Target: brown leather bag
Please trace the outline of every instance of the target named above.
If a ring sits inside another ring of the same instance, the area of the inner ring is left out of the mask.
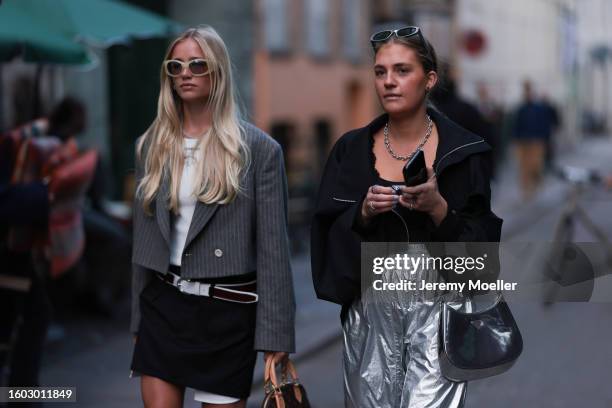
[[[266,395],[262,404],[262,408],[311,408],[304,388],[299,382],[296,370],[291,360],[288,360],[286,365],[282,369],[282,375],[280,384],[277,379],[275,366],[271,357],[266,362],[264,377],[264,390]],[[286,377],[288,373],[290,378]]]

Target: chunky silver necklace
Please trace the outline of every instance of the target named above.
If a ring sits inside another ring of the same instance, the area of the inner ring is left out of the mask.
[[[427,129],[425,135],[415,150],[411,154],[404,156],[398,154],[394,152],[391,146],[389,138],[389,125],[388,121],[385,125],[383,133],[384,133],[384,142],[386,149],[391,156],[396,159],[402,161],[406,161],[410,160],[415,153],[423,147],[431,135],[433,127],[433,122],[430,116],[426,114],[427,124]]]

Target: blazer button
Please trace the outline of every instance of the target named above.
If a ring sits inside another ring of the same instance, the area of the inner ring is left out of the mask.
[[[184,256],[187,257],[191,256],[191,253],[185,253]]]
[[[220,249],[215,249],[214,253],[216,257],[222,257],[223,253],[224,252]]]

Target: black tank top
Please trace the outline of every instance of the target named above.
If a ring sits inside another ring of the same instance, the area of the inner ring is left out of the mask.
[[[382,214],[380,226],[383,230],[386,241],[393,242],[404,242],[408,241],[413,242],[420,242],[429,241],[428,237],[423,235],[425,225],[429,217],[424,212],[410,210],[402,205],[398,202],[392,211]],[[405,184],[402,180],[401,182],[390,181],[377,176],[377,184],[387,187],[391,187],[397,189]]]

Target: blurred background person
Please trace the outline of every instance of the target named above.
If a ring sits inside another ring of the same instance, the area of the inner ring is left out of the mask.
[[[433,89],[431,95],[431,100],[436,107],[450,119],[465,129],[484,138],[486,142],[490,145],[495,153],[498,143],[498,135],[494,132],[494,128],[487,122],[476,106],[459,95],[457,88],[456,77],[455,71],[448,65],[444,65],[441,69],[440,84]],[[494,177],[495,162],[493,161],[491,166]],[[492,160],[497,156],[491,155]]]
[[[504,111],[502,106],[491,97],[487,84],[480,81],[477,85],[477,96],[476,107],[486,123],[493,140],[494,145],[493,154],[493,172],[495,176],[497,170],[504,160],[508,142],[503,128],[504,118]]]
[[[0,335],[0,366],[5,377],[0,379],[0,386],[39,386],[38,378],[45,336],[49,320],[50,307],[45,285],[47,270],[39,254],[34,255],[31,251],[33,245],[26,245],[15,249],[9,245],[9,233],[14,228],[26,228],[30,230],[41,231],[47,229],[50,203],[50,197],[47,184],[41,180],[21,183],[11,182],[15,160],[13,140],[8,136],[0,138]]]
[[[117,299],[128,292],[129,278],[129,269],[125,265],[125,260],[130,258],[131,238],[127,228],[106,211],[106,184],[104,178],[102,160],[98,159],[93,177],[87,189],[86,202],[82,209],[82,215],[87,243],[83,250],[83,255],[79,262],[73,267],[66,279],[54,286],[52,296],[54,303],[63,309],[84,308],[96,315],[110,316],[113,312]],[[55,166],[75,156],[79,152],[77,136],[83,133],[87,127],[87,111],[83,103],[77,99],[69,96],[62,99],[54,108],[48,118],[48,128],[46,132],[48,136],[58,138],[63,146],[49,160],[48,166]]]
[[[531,81],[523,81],[523,101],[518,107],[514,119],[513,134],[519,170],[519,179],[524,200],[531,200],[541,182],[547,142],[550,136],[550,114],[547,108],[535,99],[533,87]]]
[[[95,165],[96,153],[79,158],[73,136],[83,130],[85,118],[81,103],[67,98],[56,105],[48,117],[27,124],[5,135],[0,141],[0,208],[3,221],[0,237],[2,264],[2,288],[8,292],[2,298],[4,323],[1,341],[6,343],[8,352],[4,359],[8,374],[7,384],[23,386],[34,386],[38,384],[38,374],[51,311],[47,288],[49,276],[59,276],[75,264],[81,256],[84,245],[84,234],[81,219],[81,205]],[[16,286],[10,282],[22,282]],[[46,135],[52,131],[54,136]]]

